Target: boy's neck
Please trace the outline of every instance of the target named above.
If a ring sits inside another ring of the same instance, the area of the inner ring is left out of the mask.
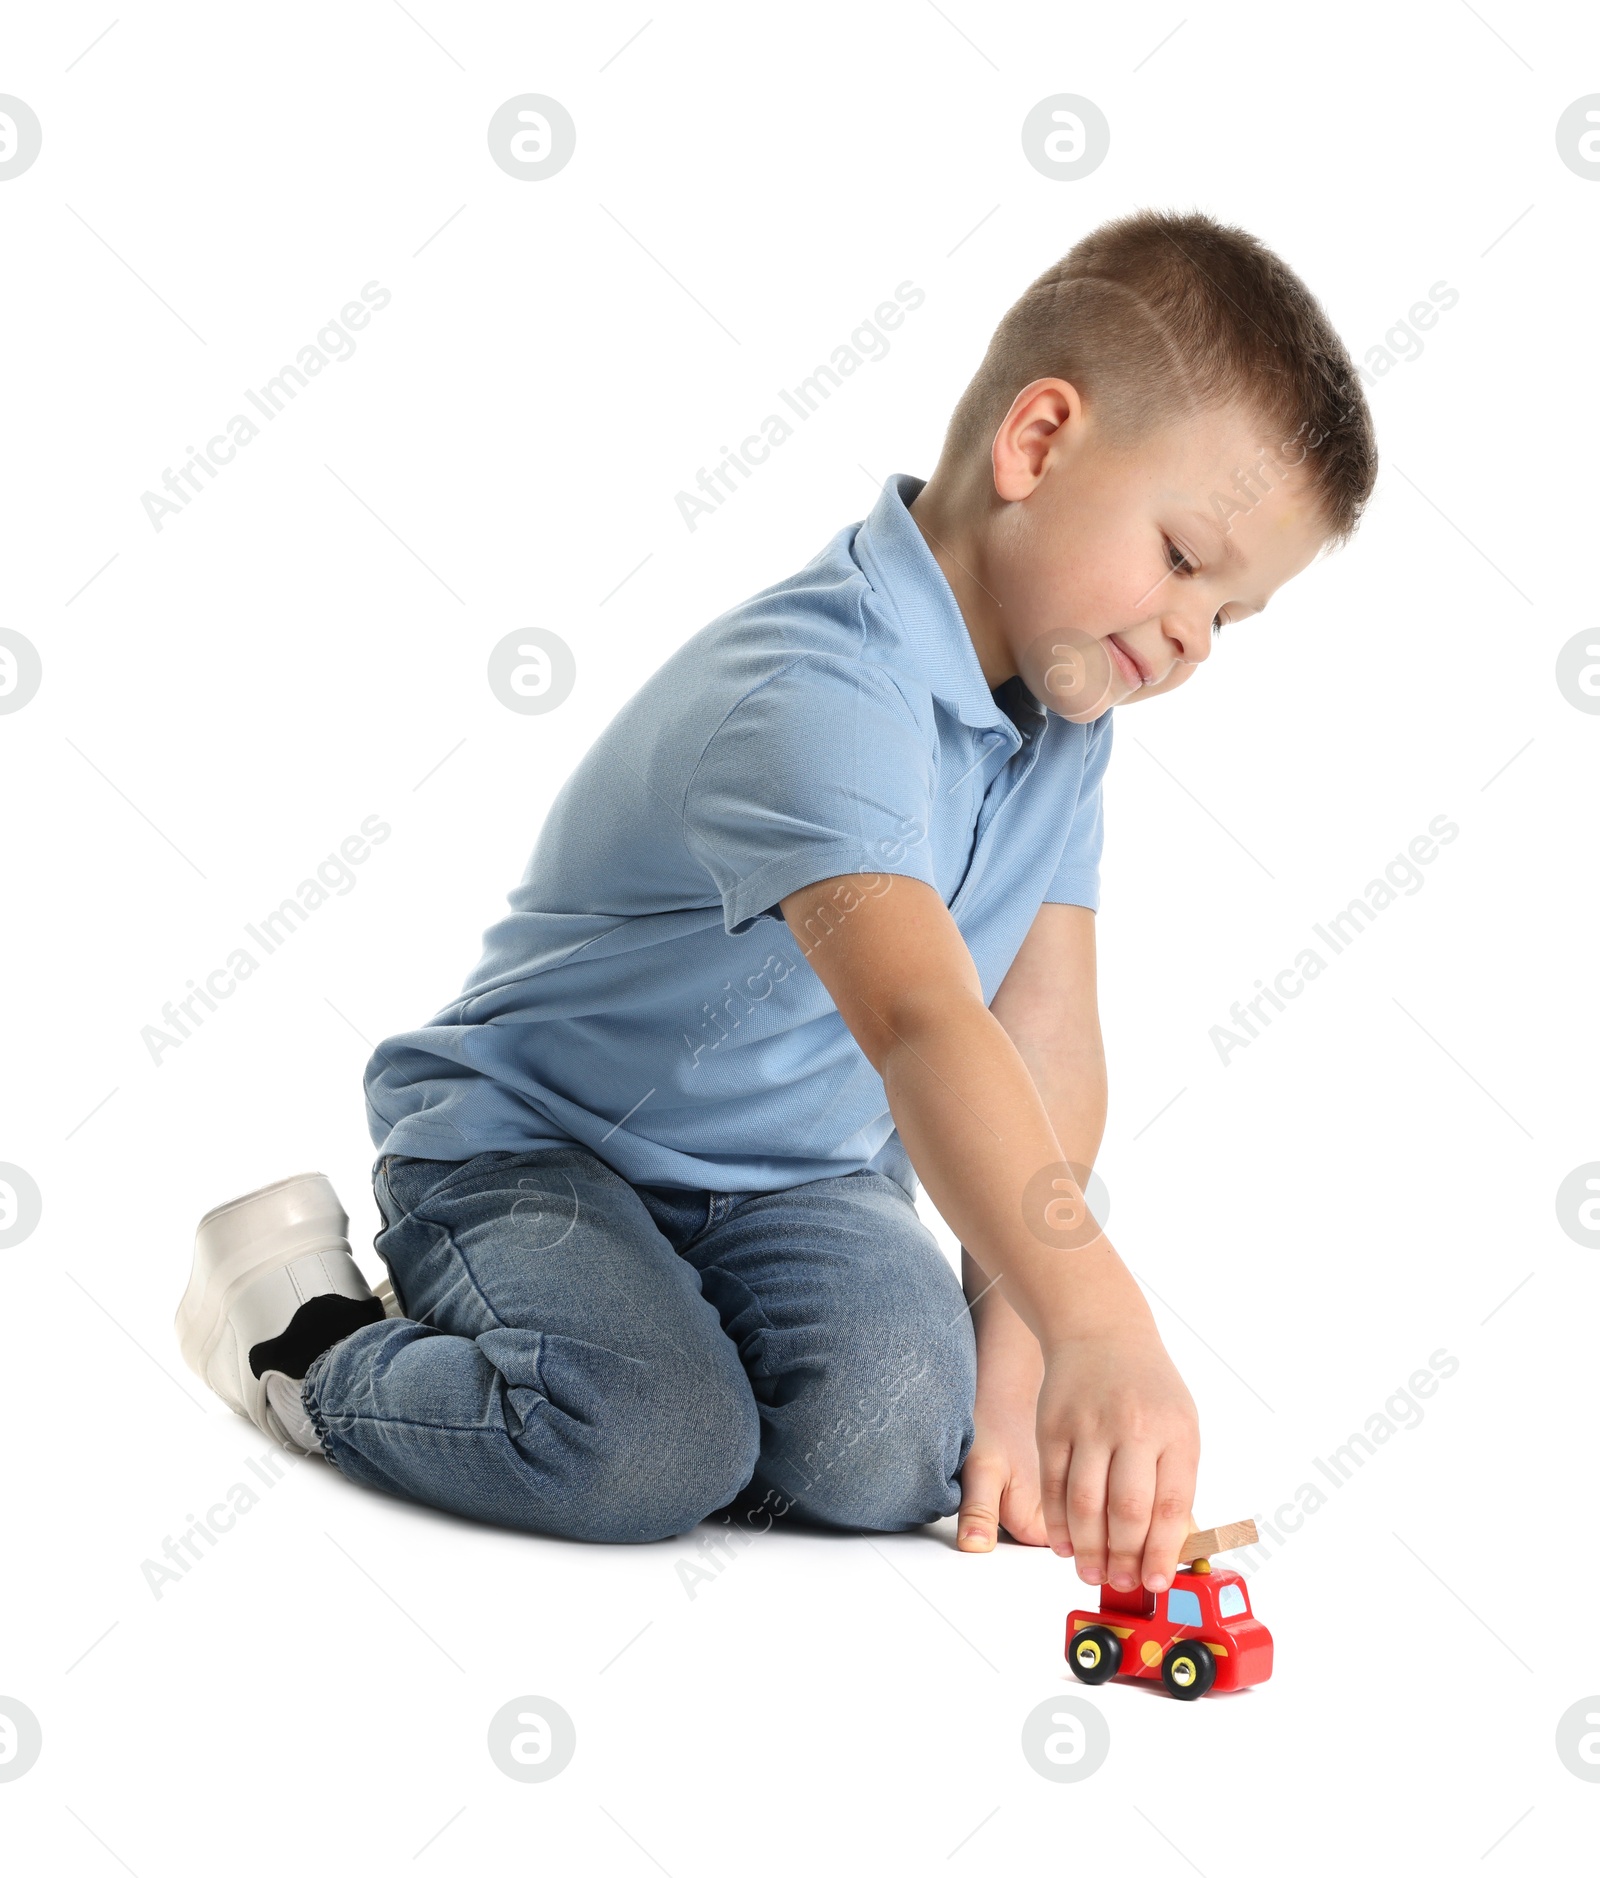
[[[990,507],[951,488],[937,468],[908,510],[951,588],[989,688],[993,691],[1017,674],[1017,666],[998,619],[1001,604],[985,581]]]

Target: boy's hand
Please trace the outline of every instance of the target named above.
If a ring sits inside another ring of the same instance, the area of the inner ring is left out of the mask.
[[[973,1304],[978,1366],[974,1440],[962,1471],[963,1498],[958,1521],[958,1549],[971,1552],[992,1551],[1001,1527],[1021,1544],[1052,1544],[1063,1556],[1076,1554],[1079,1574],[1088,1582],[1163,1589],[1176,1571],[1176,1550],[1188,1533],[1199,1438],[1193,1403],[1149,1323],[1123,1322],[1108,1335],[1089,1335],[1056,1346],[1046,1393],[1047,1363],[1036,1338],[964,1250],[963,1276]],[[1051,1527],[1041,1483],[1041,1452],[1052,1457]],[[1124,1481],[1149,1480],[1149,1491],[1117,1499]],[[1075,1486],[1083,1490],[1083,1508],[1071,1503]]]
[[[958,1550],[983,1553],[994,1549],[1001,1526],[1018,1543],[1041,1546],[1048,1543],[1041,1499],[1036,1420],[1044,1364],[1038,1341],[997,1292],[992,1290],[974,1310],[978,1363],[974,1441],[962,1469],[962,1502],[958,1519]],[[984,1284],[980,1273],[975,1290]]]
[[[1037,1446],[1032,1431],[1032,1403],[1015,1416],[986,1414],[981,1397],[977,1409],[975,1441],[961,1472],[962,1496],[958,1527],[958,1549],[969,1552],[993,1551],[1001,1528],[1020,1544],[1042,1547],[1049,1542],[1042,1510]]]
[[[1044,1353],[1044,1375],[1038,1398],[1037,1433],[1044,1521],[1051,1546],[1061,1556],[1076,1555],[1080,1579],[1092,1585],[1108,1581],[1118,1590],[1165,1590],[1176,1572],[1178,1549],[1192,1528],[1191,1510],[1200,1448],[1195,1406],[1155,1332],[1136,1323],[1116,1331],[1059,1341]]]

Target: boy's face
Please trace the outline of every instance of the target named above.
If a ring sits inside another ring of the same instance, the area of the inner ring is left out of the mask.
[[[1207,411],[1121,448],[1112,447],[1070,384],[1044,379],[1020,394],[994,442],[995,486],[1003,501],[985,563],[984,586],[998,604],[993,620],[1013,663],[1037,699],[1073,722],[1090,722],[1112,707],[1173,691],[1209,656],[1217,629],[1261,610],[1275,591],[1314,560],[1325,538],[1304,473],[1292,468],[1302,443],[1263,445],[1261,426],[1239,410]]]

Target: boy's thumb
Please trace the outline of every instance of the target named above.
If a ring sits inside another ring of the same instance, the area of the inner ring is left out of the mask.
[[[1005,1484],[1005,1471],[997,1466],[980,1464],[975,1468],[969,1463],[963,1474],[963,1493],[958,1519],[958,1550],[981,1552],[993,1550],[997,1542],[1000,1500]]]

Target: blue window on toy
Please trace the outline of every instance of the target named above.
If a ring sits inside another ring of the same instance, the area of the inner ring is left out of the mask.
[[[1182,1589],[1173,1589],[1167,1595],[1167,1619],[1171,1624],[1198,1628],[1202,1621],[1200,1602],[1196,1593]]]
[[[1218,1613],[1223,1618],[1248,1614],[1248,1606],[1242,1587],[1234,1584],[1226,1584],[1218,1588]]]

